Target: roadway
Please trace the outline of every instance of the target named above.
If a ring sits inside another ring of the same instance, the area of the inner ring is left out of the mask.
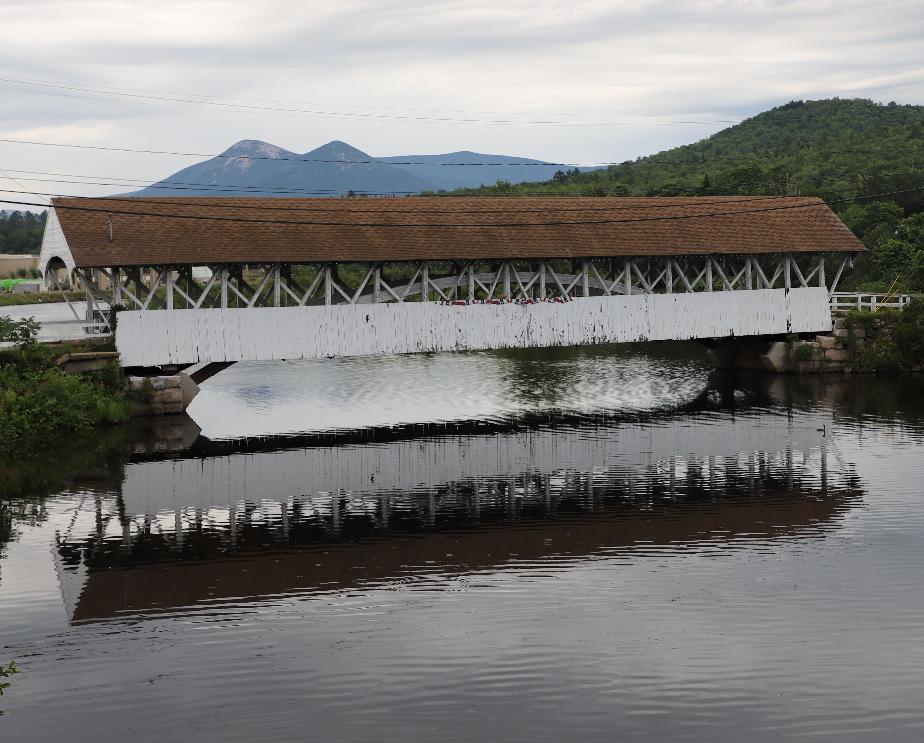
[[[38,335],[39,342],[47,342],[84,339],[89,337],[85,331],[83,326],[76,321],[73,313],[65,302],[55,303],[23,305],[0,307],[0,317],[6,317],[16,320],[22,320],[33,316],[41,325]],[[74,308],[80,315],[84,307],[84,302],[74,304]]]

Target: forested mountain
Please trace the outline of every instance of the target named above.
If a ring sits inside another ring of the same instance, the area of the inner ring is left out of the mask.
[[[20,211],[0,211],[0,254],[37,254],[40,248],[45,224],[45,212],[39,213]]]
[[[795,101],[763,113],[698,142],[591,172],[557,172],[550,181],[514,185],[506,181],[478,189],[457,190],[453,194],[494,195],[534,195],[545,194],[617,196],[624,195],[817,195],[825,198],[873,252],[859,260],[850,281],[871,288],[888,288],[897,278],[899,288],[924,291],[924,106],[882,104],[857,99],[815,101]]]

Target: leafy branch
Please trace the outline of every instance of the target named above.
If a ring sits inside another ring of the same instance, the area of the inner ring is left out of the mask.
[[[0,679],[9,678],[20,672],[14,660],[12,661],[6,666],[0,665]],[[5,690],[11,686],[11,683],[6,681],[0,681],[0,696],[3,696]],[[0,717],[4,714],[3,710],[0,710]]]

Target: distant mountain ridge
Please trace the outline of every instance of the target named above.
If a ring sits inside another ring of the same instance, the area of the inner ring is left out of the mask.
[[[514,183],[549,179],[559,167],[539,160],[464,151],[434,155],[404,155],[376,158],[342,141],[334,140],[302,155],[260,140],[241,140],[218,156],[183,169],[133,194],[137,196],[178,195],[335,196],[350,194],[391,195],[476,187],[502,180]]]

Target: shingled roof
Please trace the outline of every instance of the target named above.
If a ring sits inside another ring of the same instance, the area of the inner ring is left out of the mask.
[[[244,263],[284,263],[641,256],[699,254],[748,254],[794,252],[858,252],[865,248],[821,199],[807,197],[734,197],[562,198],[473,198],[319,199],[197,197],[106,198],[55,198],[52,203],[76,266]]]

